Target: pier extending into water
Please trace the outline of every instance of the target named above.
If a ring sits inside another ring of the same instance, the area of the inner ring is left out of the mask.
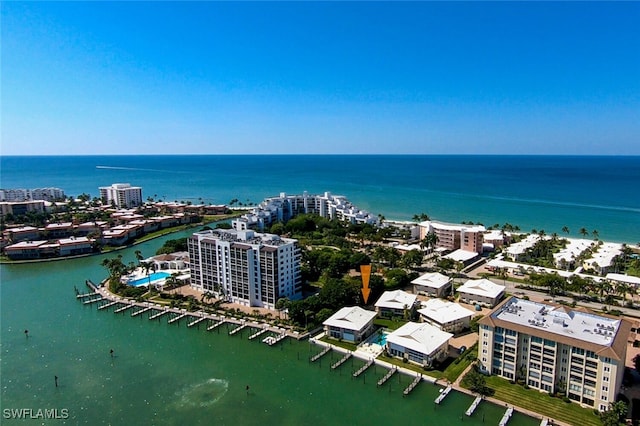
[[[319,353],[315,355],[310,358],[310,362],[314,362],[316,361],[326,354],[331,351],[331,347],[327,346]]]
[[[422,379],[422,375],[418,375],[420,376],[416,376],[412,383],[403,391],[403,396],[407,396],[420,382]]]
[[[225,323],[226,322],[224,319],[211,325],[207,327],[207,331],[211,331],[219,327]]]
[[[261,335],[269,331],[269,330],[265,328],[266,329],[261,329],[256,332],[253,334],[249,336],[248,340],[252,340]]]
[[[499,426],[505,426],[508,422],[513,413],[514,410],[513,407],[509,407],[506,411],[499,423]]]
[[[483,397],[479,396],[475,398],[475,399],[471,405],[467,410],[465,413],[467,416],[471,416],[481,401]]]
[[[168,324],[171,324],[178,321],[183,318],[187,316],[189,314],[185,312],[173,317],[168,320]]]
[[[452,389],[452,386],[450,385],[446,387],[435,400],[434,402],[437,404],[440,404],[449,393]]]
[[[234,335],[242,330],[247,327],[247,324],[243,324],[230,331],[229,332],[228,334],[231,336],[232,335]]]
[[[98,305],[98,310],[106,309],[119,303],[118,301],[110,301],[110,302],[103,304],[99,306]]]
[[[374,364],[374,359],[370,359],[369,361],[356,371],[353,373],[353,377],[355,378],[362,374],[364,372],[370,367]]]
[[[342,365],[345,362],[350,358],[351,358],[352,354],[351,352],[348,352],[339,360],[332,365],[331,364],[331,369],[335,369]]]
[[[149,320],[153,320],[162,316],[169,313],[170,311],[167,309],[163,309],[165,310],[158,310],[160,311],[148,317]]]
[[[399,368],[396,367],[392,368],[386,373],[384,377],[383,377],[377,382],[377,386],[381,386],[393,376],[398,370],[398,369]]]
[[[187,324],[187,328],[192,327],[207,319],[206,317],[202,316],[198,317],[196,317],[196,319],[192,321]],[[193,315],[192,316],[193,318]]]
[[[139,315],[152,309],[153,308],[148,306],[146,307],[131,313],[131,316],[134,317]]]

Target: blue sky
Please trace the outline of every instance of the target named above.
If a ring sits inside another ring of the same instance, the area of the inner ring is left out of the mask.
[[[1,2],[2,155],[109,154],[305,154],[309,153],[438,154],[595,154],[640,155],[640,3],[554,2],[372,2],[289,3],[285,2],[114,2],[9,2]]]

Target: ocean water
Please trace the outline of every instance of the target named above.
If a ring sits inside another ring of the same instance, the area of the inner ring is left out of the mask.
[[[632,243],[640,242],[640,157],[594,156],[429,156],[422,155],[380,156],[308,156],[267,155],[263,156],[205,156],[71,156],[49,157],[0,157],[0,187],[7,188],[61,187],[69,195],[88,193],[93,196],[99,195],[98,187],[118,182],[127,182],[143,188],[143,198],[199,202],[227,203],[235,197],[243,202],[257,202],[280,193],[321,193],[327,191],[346,196],[361,208],[390,219],[409,220],[414,214],[424,212],[438,220],[456,223],[469,220],[489,225],[508,222],[526,231],[543,229],[550,234],[568,226],[573,236],[579,236],[578,229],[597,230],[601,239]]]
[[[471,418],[463,414],[474,398],[452,392],[439,407],[433,404],[440,387],[422,382],[407,398],[401,392],[413,379],[399,373],[379,389],[375,383],[387,372],[379,367],[371,368],[361,377],[353,379],[350,374],[364,363],[358,360],[349,361],[336,371],[330,369],[331,363],[337,361],[339,354],[326,355],[321,361],[312,364],[307,360],[321,349],[313,345],[288,339],[273,347],[248,339],[249,330],[229,337],[224,327],[209,333],[204,326],[187,328],[184,320],[168,326],[166,319],[149,321],[146,314],[131,318],[130,313],[114,314],[111,309],[99,311],[76,300],[73,287],[84,290],[84,280],[100,281],[107,273],[100,264],[104,256],[25,265],[0,265],[0,321],[0,403],[3,415],[6,409],[48,409],[67,410],[67,420],[11,420],[4,417],[1,424],[152,425],[373,425],[394,424],[419,425],[498,424],[505,407],[483,402]],[[140,250],[146,256],[151,255],[171,235],[121,251],[124,262],[135,261],[134,250]],[[516,413],[510,423],[525,426],[540,424],[538,420]],[[29,329],[29,337],[25,338],[24,329]],[[58,376],[58,388],[53,376]],[[116,357],[109,356],[112,348]]]

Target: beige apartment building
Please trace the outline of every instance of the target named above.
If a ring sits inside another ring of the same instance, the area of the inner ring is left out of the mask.
[[[528,386],[543,392],[557,392],[582,405],[602,411],[606,410],[610,402],[614,402],[622,384],[625,364],[627,341],[632,323],[623,319],[599,315],[580,309],[571,309],[565,306],[541,303],[511,297],[502,302],[488,315],[479,321],[479,364],[483,372],[500,376],[510,380],[524,380]]]

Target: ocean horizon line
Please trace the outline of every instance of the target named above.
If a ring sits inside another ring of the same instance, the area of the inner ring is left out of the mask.
[[[204,157],[208,156],[233,157],[266,157],[270,156],[277,157],[387,157],[510,157],[527,158],[525,157],[549,158],[639,158],[640,154],[482,154],[444,154],[440,153],[436,154],[414,153],[401,154],[393,153],[367,153],[363,154],[351,153],[344,154],[338,153],[199,153],[187,154],[157,153],[131,154],[41,154],[37,155],[29,154],[14,154],[0,155],[0,158],[5,157],[41,158],[56,157],[187,157],[200,156]]]

